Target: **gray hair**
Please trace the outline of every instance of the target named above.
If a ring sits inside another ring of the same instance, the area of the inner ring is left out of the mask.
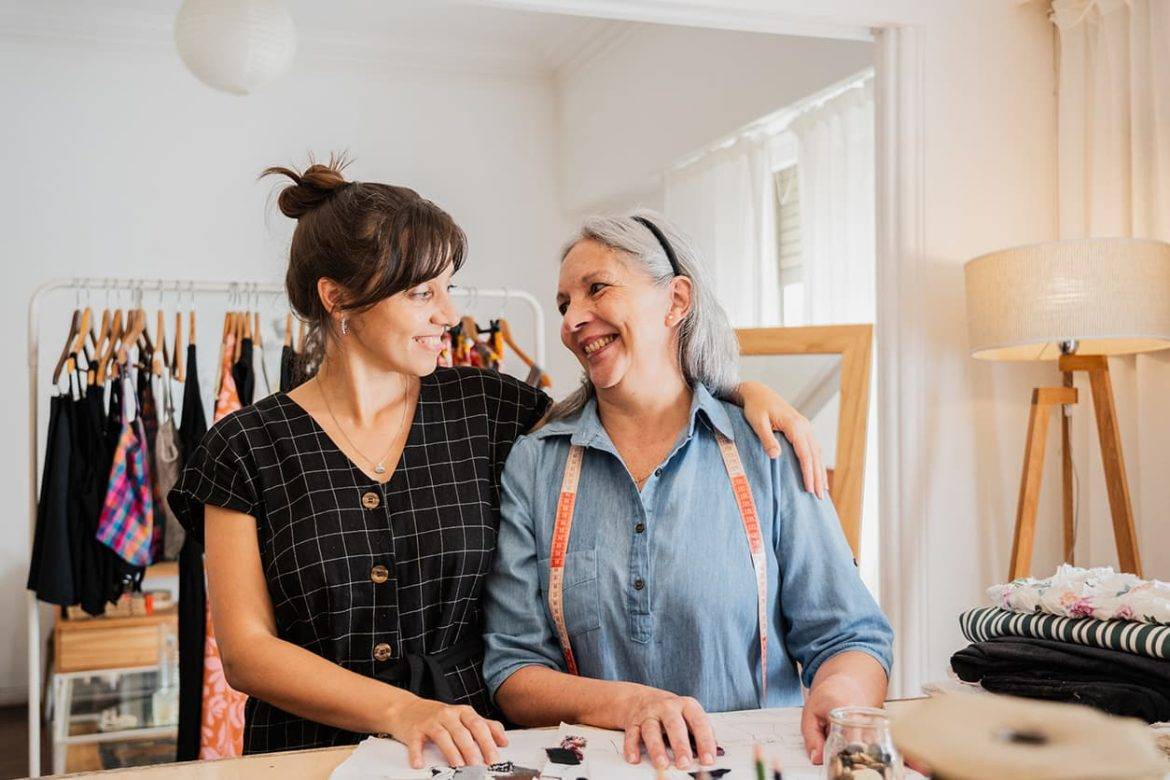
[[[685,380],[692,386],[702,383],[717,397],[727,397],[738,384],[738,342],[725,312],[717,300],[693,240],[661,214],[649,209],[639,209],[627,214],[588,217],[561,252],[561,263],[577,243],[586,240],[595,241],[620,253],[637,268],[648,274],[656,285],[666,287],[675,275],[665,250],[652,232],[635,218],[640,217],[654,224],[664,235],[676,257],[680,274],[691,279],[692,294],[690,310],[679,326],[678,357]],[[550,421],[570,416],[583,408],[596,391],[586,375],[578,389],[551,409],[546,419]]]

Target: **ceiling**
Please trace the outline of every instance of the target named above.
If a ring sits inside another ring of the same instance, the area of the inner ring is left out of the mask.
[[[478,72],[508,75],[545,75],[563,72],[638,27],[635,23],[495,8],[457,0],[285,0],[299,33],[301,52],[309,58],[383,60],[451,68],[470,68]],[[174,17],[182,0],[0,0],[0,35],[81,41],[136,43],[169,47]]]

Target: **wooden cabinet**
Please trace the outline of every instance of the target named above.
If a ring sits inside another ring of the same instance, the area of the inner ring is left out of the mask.
[[[58,620],[54,634],[54,671],[60,673],[107,669],[119,669],[157,665],[160,645],[160,630],[166,627],[177,634],[177,609],[172,608],[149,615],[112,618],[95,618],[79,620]]]

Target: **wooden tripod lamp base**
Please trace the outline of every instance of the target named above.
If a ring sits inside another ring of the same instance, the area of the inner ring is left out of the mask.
[[[1072,385],[1072,371],[1088,372],[1120,570],[1142,576],[1142,571],[1107,359],[1104,355],[1069,355],[1060,356],[1059,366],[1065,377],[1064,386],[1035,388],[1032,397],[1009,575],[1009,581],[1029,575],[1049,418],[1054,407],[1062,414],[1064,547],[1066,561],[1072,558],[1073,537],[1071,459],[1067,416],[1063,415],[1062,405],[1078,403],[1078,392]]]

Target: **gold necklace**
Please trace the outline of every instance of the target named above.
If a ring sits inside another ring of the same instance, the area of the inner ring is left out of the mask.
[[[399,424],[391,441],[391,445],[382,458],[375,462],[359,449],[340,424],[333,412],[324,389],[320,382],[319,373],[315,379],[327,409],[334,424],[351,447],[373,467],[374,473],[381,475],[386,473],[385,462],[394,448],[397,437],[401,432],[405,419],[405,413],[407,404],[406,393],[406,381],[404,376],[403,385],[404,389],[402,414]]]

